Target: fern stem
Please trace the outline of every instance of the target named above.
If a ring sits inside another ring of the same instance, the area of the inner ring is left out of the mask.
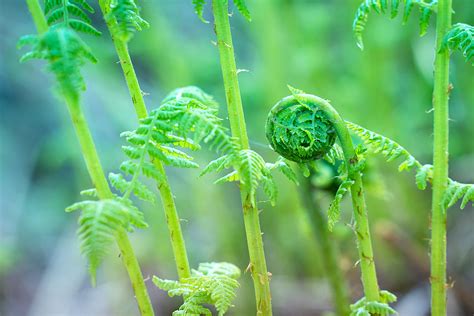
[[[228,0],[212,0],[215,27],[225,90],[232,136],[238,139],[242,149],[249,149],[249,144],[241,98],[237,75],[237,71],[228,14]],[[240,186],[244,220],[250,261],[249,269],[252,275],[255,290],[257,314],[265,316],[272,315],[271,299],[269,274],[267,268],[265,257],[261,230],[259,220],[258,210],[255,199],[243,183]]]
[[[158,185],[164,211],[166,217],[169,235],[171,242],[178,275],[180,280],[191,277],[191,272],[184,239],[179,218],[174,199],[163,164],[158,160],[151,161],[160,173],[161,172],[164,178],[163,182]],[[148,114],[143,96],[128,49],[128,44],[124,41],[119,39],[114,33],[114,29],[115,19],[106,19],[108,28],[112,38],[122,69],[135,110],[138,119],[148,118]],[[99,3],[104,17],[110,12],[110,0],[100,0]]]
[[[449,129],[449,124],[448,120],[449,112],[449,105],[448,107],[450,89],[449,84],[449,50],[441,50],[443,39],[451,26],[452,0],[438,0],[438,8],[436,30],[436,52],[434,68],[434,90],[433,94],[434,118],[434,143],[433,176],[432,215],[431,228],[432,228],[431,251],[431,308],[432,316],[439,316],[446,315],[446,225],[447,219],[446,212],[442,205],[442,200],[448,184],[448,159],[449,151],[448,147]]]
[[[344,155],[350,179],[355,182],[351,187],[351,194],[355,224],[355,230],[361,270],[362,280],[365,296],[368,301],[378,301],[380,296],[376,272],[368,219],[368,214],[365,202],[361,173],[356,167],[358,160],[349,131],[344,121],[333,107],[325,100],[313,95],[303,94],[297,96],[299,102],[316,104],[325,113],[327,117],[333,124],[339,139]]]
[[[38,0],[26,0],[27,4],[28,7],[38,33],[41,34],[47,32],[48,28],[48,24],[39,2]]]
[[[334,243],[331,239],[327,224],[327,217],[321,210],[314,198],[310,177],[300,177],[300,183],[302,183],[301,198],[312,225],[312,230],[313,230],[320,248],[320,253],[324,254],[321,258],[332,292],[333,304],[337,315],[342,316],[346,316],[350,314],[350,301],[349,301],[347,285],[343,277],[338,260],[338,252]]]
[[[78,98],[74,96],[72,97],[65,96],[66,101],[68,108],[81,148],[82,153],[90,176],[100,199],[111,199],[114,197],[106,180],[87,122],[83,114]],[[121,252],[122,258],[130,279],[140,311],[142,316],[150,316],[154,315],[153,309],[146,287],[139,264],[127,234],[123,227],[118,233],[116,237],[117,244]]]

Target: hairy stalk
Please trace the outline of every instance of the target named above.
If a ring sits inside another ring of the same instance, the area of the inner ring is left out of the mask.
[[[333,305],[338,316],[346,316],[350,314],[350,303],[346,283],[339,265],[337,250],[334,243],[331,238],[327,223],[327,216],[321,210],[315,199],[313,192],[313,187],[311,183],[310,177],[300,177],[300,182],[302,185],[300,192],[301,199],[312,224],[313,230],[320,248],[320,253],[324,254],[322,257],[322,261],[332,292]]]
[[[79,98],[75,96],[64,95],[66,104],[81,147],[82,154],[87,166],[88,172],[100,199],[112,199],[113,195],[109,187],[102,168],[89,127],[82,111]],[[139,264],[125,230],[121,229],[117,235],[116,240],[119,248],[132,285],[141,315],[153,316],[154,314],[150,299],[144,282]],[[40,34],[46,32],[48,28],[45,17],[38,0],[27,0],[28,7],[33,17],[37,29]]]
[[[450,91],[449,80],[449,51],[441,49],[444,37],[451,27],[452,0],[439,0],[436,29],[436,52],[434,68],[434,90],[433,95],[434,117],[434,143],[433,176],[432,215],[431,226],[432,230],[431,247],[431,300],[431,311],[433,316],[437,316],[446,315],[446,224],[447,218],[446,211],[442,204],[443,197],[447,188],[448,180],[448,150],[449,124],[448,120],[449,110],[448,104]]]
[[[238,80],[228,13],[228,0],[213,0],[212,2],[215,27],[225,90],[232,136],[238,139],[242,149],[249,149],[249,144],[243,110]],[[267,270],[266,262],[263,245],[262,234],[259,221],[258,210],[255,199],[250,193],[250,191],[245,184],[241,183],[240,186],[244,220],[250,260],[249,270],[251,271],[255,290],[257,313],[259,315],[272,315],[270,284],[269,274]]]
[[[185,243],[178,214],[172,193],[165,171],[163,164],[157,160],[153,160],[153,164],[164,175],[164,181],[158,185],[167,222],[168,229],[178,274],[180,279],[190,278],[191,274]],[[128,49],[127,43],[114,35],[114,27],[115,19],[108,19],[107,26],[109,30],[116,49],[134,107],[138,119],[142,119],[148,117],[148,113],[146,107],[143,96]],[[104,17],[110,12],[110,0],[100,0],[99,3]]]

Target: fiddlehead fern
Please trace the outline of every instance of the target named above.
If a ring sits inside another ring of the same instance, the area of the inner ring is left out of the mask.
[[[245,0],[233,0],[234,3],[238,11],[249,21],[251,21],[251,15]],[[194,4],[195,13],[198,15],[199,19],[205,23],[209,22],[204,19],[203,14],[204,6],[206,2],[206,0],[192,0],[193,6]]]
[[[79,32],[98,36],[102,33],[91,25],[91,20],[86,12],[94,13],[94,9],[88,4],[86,0],[45,0],[44,12],[47,18],[49,26],[59,27],[59,26],[71,28]]]
[[[192,276],[179,282],[170,280],[164,280],[154,276],[153,281],[157,287],[168,292],[169,296],[183,296],[184,302],[177,311],[173,312],[173,316],[184,315],[192,316],[207,315],[212,316],[211,311],[206,307],[202,305],[207,304],[211,304],[215,306],[219,316],[223,316],[232,305],[232,302],[235,297],[235,290],[240,286],[237,280],[240,276],[240,269],[232,264],[223,262],[219,263],[214,262],[210,263],[203,263],[199,265],[198,269],[192,271]]]
[[[360,156],[354,147],[345,123],[329,102],[313,95],[306,94],[302,91],[290,88],[292,95],[281,100],[273,107],[269,114],[266,126],[268,139],[274,148],[278,147],[281,152],[285,149],[292,152],[285,152],[286,157],[293,157],[295,162],[304,162],[308,161],[307,149],[317,146],[311,142],[319,142],[318,148],[325,148],[326,152],[319,152],[313,156],[320,158],[327,154],[329,157],[337,155],[337,151],[330,153],[331,148],[334,144],[331,134],[337,135],[344,155],[346,174],[343,182],[333,203],[332,221],[338,218],[338,204],[344,193],[350,188],[353,204],[356,234],[365,296],[363,300],[371,305],[383,306],[390,309],[387,303],[383,301],[378,285],[376,273],[367,214],[362,185]],[[326,138],[321,135],[322,130],[330,134]]]
[[[445,36],[442,43],[441,49],[448,49],[452,51],[459,50],[464,55],[466,62],[473,58],[472,64],[474,65],[474,27],[470,25],[462,23],[456,23],[451,29]]]
[[[112,33],[119,37],[122,41],[128,42],[132,37],[135,31],[141,31],[141,30],[149,27],[149,23],[140,16],[140,10],[137,6],[134,0],[112,0],[110,3],[110,11],[105,15],[105,19],[107,23],[113,26]],[[114,18],[117,23],[111,23]]]
[[[420,25],[420,35],[423,36],[427,31],[432,13],[437,11],[437,0],[431,0],[431,2],[426,2],[423,0],[391,0],[389,5],[389,0],[363,0],[363,1],[358,8],[354,19],[352,28],[357,41],[359,48],[363,49],[363,44],[362,35],[367,23],[369,15],[372,11],[378,14],[383,14],[390,9],[390,15],[392,19],[398,16],[400,4],[404,2],[403,15],[403,23],[406,23],[412,12],[414,6],[418,6],[420,11],[419,23]]]

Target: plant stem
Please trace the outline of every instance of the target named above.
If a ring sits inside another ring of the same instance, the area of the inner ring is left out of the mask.
[[[332,240],[327,224],[327,217],[321,210],[314,198],[313,189],[310,178],[300,177],[300,183],[302,183],[301,193],[300,195],[307,213],[310,219],[318,243],[320,247],[320,253],[324,254],[321,258],[332,292],[333,304],[337,315],[342,316],[346,316],[350,314],[350,302],[348,296],[347,285],[343,277],[343,274],[339,265],[336,246]]]
[[[38,33],[41,34],[47,32],[48,28],[48,24],[39,2],[39,0],[26,0],[27,4],[28,7]]]
[[[162,174],[164,178],[163,182],[158,185],[167,222],[169,235],[171,242],[179,279],[187,278],[191,276],[191,272],[189,263],[184,239],[178,214],[172,193],[163,164],[159,160],[153,159],[153,164]],[[121,40],[115,36],[114,31],[116,22],[115,19],[108,19],[107,25],[117,53],[134,106],[136,114],[138,119],[142,119],[148,117],[148,113],[146,107],[143,96],[128,49],[128,45],[125,41]],[[99,3],[104,17],[110,12],[110,0],[100,0]]]
[[[364,195],[361,173],[356,168],[358,160],[352,141],[350,134],[346,126],[344,121],[334,108],[325,100],[313,95],[301,94],[297,96],[299,102],[305,102],[316,105],[323,111],[334,126],[343,150],[349,178],[355,182],[351,187],[351,194],[355,224],[355,230],[359,255],[362,279],[365,296],[368,301],[378,301],[380,296],[376,272],[367,212]],[[290,97],[287,102],[293,102]]]
[[[68,108],[81,148],[82,153],[90,176],[100,199],[112,199],[113,195],[104,174],[87,122],[82,112],[78,97],[65,97]],[[141,315],[145,315],[150,316],[154,315],[153,309],[143,278],[138,261],[135,255],[126,231],[122,228],[118,233],[116,237],[116,241],[120,250],[123,262],[127,270],[135,295]]]
[[[438,0],[438,6],[436,32],[436,52],[434,68],[434,90],[433,95],[434,117],[434,139],[433,178],[432,213],[431,226],[432,230],[431,249],[431,312],[433,316],[439,316],[446,315],[446,226],[447,218],[445,209],[442,205],[442,201],[448,182],[448,159],[449,151],[448,147],[449,129],[449,124],[448,120],[449,112],[449,105],[448,107],[450,89],[449,82],[449,50],[441,50],[442,41],[445,35],[451,27],[452,0]]]
[[[249,144],[237,75],[237,71],[228,14],[228,0],[212,0],[215,27],[225,90],[232,136],[238,139],[242,149],[249,149]],[[258,210],[255,199],[251,195],[245,184],[241,183],[240,186],[244,220],[250,260],[249,270],[251,271],[255,290],[257,314],[266,316],[272,315],[271,298],[269,279],[264,252],[262,234],[259,221]]]

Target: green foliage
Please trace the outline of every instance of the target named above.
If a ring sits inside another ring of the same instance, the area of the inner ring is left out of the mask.
[[[430,18],[433,12],[436,12],[437,8],[437,0],[433,0],[430,2],[426,2],[423,0],[394,0],[390,1],[390,6],[388,0],[363,0],[363,1],[358,8],[353,23],[353,31],[357,41],[357,45],[363,50],[363,44],[362,35],[369,17],[369,13],[374,12],[378,14],[383,14],[390,9],[390,14],[391,18],[395,18],[398,15],[401,2],[404,2],[403,17],[403,23],[406,23],[415,5],[419,7],[420,13],[419,21],[420,27],[420,36],[423,36],[426,32],[429,25]]]
[[[80,32],[97,36],[102,35],[99,31],[91,25],[91,20],[86,12],[94,13],[94,9],[88,4],[86,0],[45,0],[45,5],[44,12],[46,16],[48,24],[51,27],[56,25],[68,27]]]
[[[288,97],[281,100],[273,107],[268,115],[266,123],[266,136],[272,148],[278,153],[289,160],[301,163],[313,161],[321,158],[328,154],[335,143],[336,137],[336,133],[332,124],[326,117],[325,113],[315,105],[309,105],[300,100],[297,95],[302,92],[290,87],[294,97]]]
[[[251,21],[251,15],[245,0],[233,0],[234,3],[238,11],[249,21]],[[206,2],[206,0],[192,0],[195,10],[195,12],[198,16],[201,21],[205,23],[208,23],[208,21],[204,19],[203,14],[204,6]],[[227,0],[218,0],[221,1],[229,1]]]
[[[103,259],[106,255],[118,232],[123,229],[129,231],[133,230],[133,227],[140,228],[146,228],[147,224],[145,223],[143,215],[129,200],[117,198],[118,199],[110,199],[95,201],[91,200],[78,202],[68,207],[65,211],[70,212],[80,210],[82,211],[78,221],[79,225],[78,233],[80,241],[81,252],[85,255],[89,262],[89,270],[93,284],[95,284],[95,279],[96,271]]]
[[[470,25],[462,23],[456,23],[446,35],[443,40],[442,47],[441,49],[449,49],[452,51],[459,50],[464,56],[467,63],[472,58],[472,65],[474,65],[474,27]]]
[[[365,297],[350,306],[351,312],[350,316],[369,316],[374,315],[387,316],[397,314],[395,310],[389,306],[389,303],[394,303],[397,299],[395,295],[387,291],[382,290],[384,291],[380,291],[380,301],[368,301]]]
[[[197,270],[192,270],[192,276],[181,281],[164,280],[154,276],[153,281],[157,287],[168,292],[169,296],[183,296],[184,302],[177,311],[173,313],[174,316],[181,315],[193,316],[206,315],[212,315],[211,311],[202,304],[211,304],[215,306],[219,315],[224,315],[231,306],[236,295],[235,292],[239,285],[237,280],[240,276],[240,272],[239,268],[232,264],[223,262],[219,263],[213,262],[211,263],[201,263]]]
[[[328,210],[328,228],[331,232],[332,231],[335,224],[339,221],[340,217],[340,203],[342,199],[345,195],[350,189],[350,187],[354,184],[354,180],[348,179],[342,182],[339,187],[332,202],[331,203]]]
[[[461,205],[462,210],[469,202],[474,203],[474,184],[465,184],[461,183],[448,179],[448,185],[442,200],[442,205],[445,210],[453,206],[456,202],[462,198]]]
[[[113,25],[112,32],[116,36],[121,40],[128,42],[132,37],[135,31],[141,31],[141,30],[149,27],[148,22],[143,19],[140,15],[140,10],[136,5],[134,0],[112,0],[110,3],[110,9],[111,9],[105,17],[106,21],[112,25]],[[115,19],[116,23],[110,23],[114,21]]]
[[[47,32],[41,35],[30,35],[22,37],[19,41],[18,46],[21,47],[25,45],[32,45],[32,50],[21,57],[21,62],[27,61],[33,59],[43,59],[49,62],[48,68],[56,77],[59,90],[63,95],[77,99],[82,91],[85,90],[85,84],[80,69],[87,60],[95,64],[97,61],[90,49],[73,30],[65,27],[54,27]]]

